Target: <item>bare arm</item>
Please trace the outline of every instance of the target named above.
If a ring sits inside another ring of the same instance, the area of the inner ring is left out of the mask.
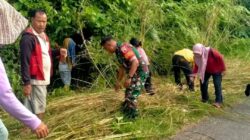
[[[117,74],[117,81],[119,81],[119,82],[123,80],[125,74],[125,70],[123,66],[120,66]]]
[[[131,63],[131,67],[129,73],[129,77],[133,77],[136,72],[139,65],[139,63],[137,59],[133,59]]]
[[[131,62],[131,66],[128,76],[130,77],[125,81],[124,85],[127,89],[131,84],[132,78],[135,74],[139,65],[139,63],[137,59],[133,59]]]

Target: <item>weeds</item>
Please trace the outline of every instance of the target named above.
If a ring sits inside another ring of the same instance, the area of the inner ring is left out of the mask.
[[[197,121],[204,117],[224,113],[224,110],[215,109],[209,102],[205,104],[200,102],[200,96],[199,91],[191,93],[186,89],[184,91],[180,91],[172,84],[171,79],[167,79],[158,77],[154,77],[154,85],[156,85],[156,96],[149,96],[145,94],[141,95],[139,99],[139,107],[140,117],[135,120],[130,120],[123,118],[123,116],[120,112],[120,106],[123,100],[123,91],[115,93],[112,89],[89,93],[85,92],[78,94],[71,93],[68,95],[54,97],[49,99],[47,113],[45,121],[48,125],[50,129],[50,134],[47,140],[62,140],[73,139],[77,140],[84,139],[154,139],[167,138],[174,134],[184,126]],[[223,84],[223,91],[225,99],[224,108],[227,108],[239,102],[244,95],[243,92],[244,86],[250,78],[247,65],[248,63],[239,61],[238,59],[230,59],[230,62],[227,61],[228,69],[227,75],[224,79]],[[31,135],[23,135],[21,132],[22,125],[4,113],[1,113],[4,121],[10,131],[10,139],[36,139]],[[210,102],[212,103],[214,98],[214,94],[211,94]],[[212,83],[210,85],[210,93],[213,93]],[[240,71],[237,67],[241,67]],[[196,88],[198,91],[198,84]]]

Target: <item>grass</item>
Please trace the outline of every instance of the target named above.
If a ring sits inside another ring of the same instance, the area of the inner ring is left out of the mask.
[[[133,120],[128,120],[123,118],[119,110],[120,105],[123,100],[123,92],[117,93],[110,89],[103,90],[102,92],[92,93],[80,93],[53,98],[49,98],[47,112],[45,120],[50,129],[50,135],[45,139],[52,140],[64,140],[97,139],[156,139],[169,138],[182,128],[192,123],[196,123],[202,118],[217,114],[224,113],[225,109],[230,107],[240,102],[244,96],[243,91],[250,78],[250,74],[247,61],[240,61],[236,58],[227,58],[228,70],[223,82],[223,91],[225,99],[224,109],[215,109],[210,103],[206,104],[200,102],[200,96],[198,88],[198,85],[196,85],[197,92],[191,93],[186,90],[182,91],[178,91],[170,78],[166,78],[154,77],[154,84],[157,94],[153,97],[143,94],[139,99],[140,118]],[[10,139],[17,140],[26,140],[35,139],[35,136],[28,133],[23,133],[22,130],[23,126],[7,114],[3,112],[1,117],[9,130],[10,134]],[[212,83],[210,85],[210,93],[213,93]],[[215,96],[211,94],[211,104]]]

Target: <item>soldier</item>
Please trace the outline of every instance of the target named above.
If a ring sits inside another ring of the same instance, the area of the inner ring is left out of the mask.
[[[127,74],[126,81],[125,79],[124,87],[126,88],[125,93],[125,100],[123,104],[123,108],[122,109],[126,117],[130,118],[134,118],[138,115],[137,104],[137,98],[140,94],[140,90],[144,87],[145,81],[148,76],[148,68],[146,64],[141,57],[137,49],[128,43],[123,43],[117,42],[110,36],[106,37],[104,37],[101,42],[101,46],[103,46],[105,50],[112,54],[116,54],[117,59],[120,65],[120,67],[118,71],[117,80],[115,87],[116,91],[120,90],[121,85],[121,81],[123,80],[125,73]]]

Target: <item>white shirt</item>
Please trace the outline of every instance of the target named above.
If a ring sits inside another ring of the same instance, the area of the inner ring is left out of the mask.
[[[36,80],[32,79],[31,82],[32,85],[48,85],[50,84],[51,68],[51,59],[49,53],[49,43],[45,38],[45,33],[38,34],[32,27],[32,30],[36,37],[37,37],[39,42],[41,46],[42,54],[43,71],[43,72],[45,80]],[[43,35],[44,37],[42,37]]]

